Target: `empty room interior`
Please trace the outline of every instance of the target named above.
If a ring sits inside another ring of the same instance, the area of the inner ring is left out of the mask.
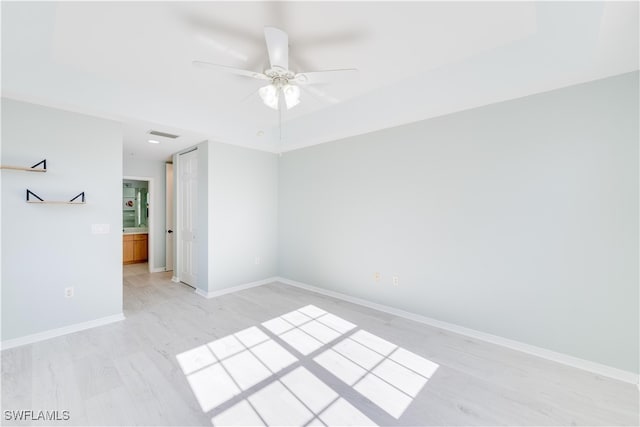
[[[1,425],[66,426],[636,426],[640,424],[639,157],[639,1],[624,2],[346,2],[22,2],[1,2]]]

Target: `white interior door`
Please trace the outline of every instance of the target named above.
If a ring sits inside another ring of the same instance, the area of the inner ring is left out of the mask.
[[[196,288],[197,268],[197,247],[196,243],[197,233],[197,225],[196,221],[197,217],[197,171],[198,155],[196,150],[179,155],[178,183],[179,189],[178,226],[179,276],[180,281]]]
[[[166,213],[166,227],[165,232],[166,248],[165,271],[173,271],[174,267],[174,198],[173,163],[166,163],[165,167],[166,175],[165,173],[166,181],[166,201],[165,205]]]

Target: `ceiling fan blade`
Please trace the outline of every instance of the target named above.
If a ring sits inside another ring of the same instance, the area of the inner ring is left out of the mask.
[[[250,93],[241,99],[240,99],[238,103],[239,105],[244,103],[251,98],[258,94],[260,87],[258,87]],[[257,96],[256,98],[258,98]]]
[[[329,70],[310,72],[304,72],[296,74],[293,81],[299,84],[316,84],[329,83],[357,75],[358,71],[357,69],[338,69],[334,70]]]
[[[266,43],[271,66],[271,68],[279,67],[288,70],[288,36],[286,32],[274,27],[265,27],[264,30]]]
[[[241,76],[264,80],[272,80],[262,73],[246,70],[236,68],[223,65],[216,64],[203,61],[193,61],[192,63],[194,66],[213,69]]]
[[[309,95],[321,104],[335,104],[340,102],[340,100],[315,87],[311,85],[299,85],[300,89],[305,93]]]

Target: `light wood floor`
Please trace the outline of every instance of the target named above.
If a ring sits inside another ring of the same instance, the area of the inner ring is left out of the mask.
[[[4,410],[70,410],[69,422],[35,422],[31,425],[205,425],[220,424],[337,425],[355,424],[404,425],[639,425],[637,387],[331,298],[276,283],[208,300],[194,294],[192,288],[171,282],[169,273],[147,274],[145,265],[125,266],[124,289],[125,321],[2,352],[2,423],[6,425]]]

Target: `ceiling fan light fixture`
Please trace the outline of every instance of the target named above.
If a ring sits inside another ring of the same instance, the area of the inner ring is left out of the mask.
[[[270,108],[277,110],[278,108],[278,90],[274,85],[270,84],[260,88],[258,92],[264,104]]]
[[[292,108],[297,105],[300,101],[300,88],[296,86],[287,84],[283,87],[283,91],[287,108],[288,109]]]
[[[284,95],[287,110],[299,104],[300,100],[300,88],[294,85],[286,84],[282,86],[271,84],[266,86],[261,87],[258,92],[264,104],[273,109],[278,110],[280,92],[281,90]]]

